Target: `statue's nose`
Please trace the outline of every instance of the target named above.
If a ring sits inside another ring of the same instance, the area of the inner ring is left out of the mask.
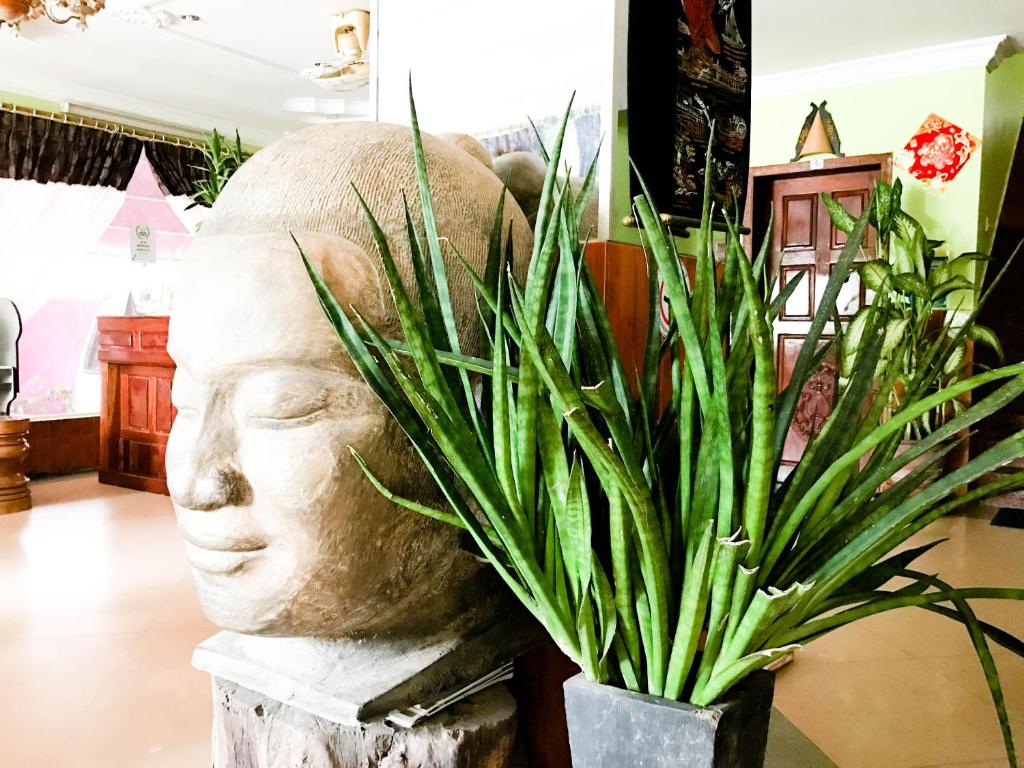
[[[245,505],[251,498],[252,494],[250,485],[242,473],[230,466],[203,466],[199,465],[184,482],[169,484],[169,489],[173,500],[180,507],[200,511],[211,511],[224,507]]]

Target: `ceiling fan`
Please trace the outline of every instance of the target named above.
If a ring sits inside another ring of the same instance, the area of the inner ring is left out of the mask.
[[[365,85],[369,81],[370,69],[370,12],[360,9],[354,9],[329,16],[329,22],[336,60],[328,62],[318,62],[312,66],[301,71],[301,76],[328,90],[339,92],[355,90]]]

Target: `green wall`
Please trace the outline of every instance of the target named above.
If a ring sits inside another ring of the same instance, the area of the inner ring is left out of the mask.
[[[0,90],[0,102],[12,103],[18,106],[30,109],[35,109],[52,112],[57,112],[60,108],[59,104],[55,102],[25,96]]]
[[[947,241],[947,254],[990,249],[1024,112],[1024,53],[1007,59],[993,73],[980,66],[794,95],[755,99],[752,106],[751,166],[787,163],[792,158],[796,138],[811,104],[825,98],[834,117],[847,155],[899,152],[927,116],[935,112],[982,138],[982,145],[955,180],[943,190],[932,190],[896,168],[895,173],[903,179],[905,205],[924,225],[931,236]],[[628,180],[628,141],[625,110],[614,125],[616,170],[610,231],[611,240],[639,243],[637,230],[621,226],[621,219],[630,212]],[[681,252],[687,252],[690,240],[678,240]]]
[[[887,153],[899,151],[928,115],[934,112],[980,137],[984,133],[986,72],[983,66],[834,89],[824,89],[820,92],[755,100],[752,111],[751,162],[753,166],[786,163],[792,158],[797,135],[813,101],[827,100],[841,137],[843,152],[848,155]],[[896,174],[903,179],[905,208],[920,220],[932,237],[947,241],[949,254],[976,250],[978,245],[978,214],[982,164],[977,152],[953,182],[944,191],[933,190],[897,170]]]
[[[981,168],[982,173],[979,206],[979,250],[987,252],[991,249],[1004,199],[1005,192],[1024,115],[1024,54],[1018,54],[1000,63],[999,67],[986,77],[984,128],[984,139]]]
[[[628,114],[626,110],[622,110],[617,113],[617,121],[614,127],[615,139],[612,143],[614,168],[613,173],[614,185],[612,193],[612,210],[609,228],[609,240],[637,245],[641,245],[639,230],[635,227],[629,227],[622,224],[622,220],[632,213],[632,203],[630,195],[630,184],[631,172],[628,147]],[[682,254],[694,254],[694,238],[692,234],[686,238],[675,238],[677,251]]]

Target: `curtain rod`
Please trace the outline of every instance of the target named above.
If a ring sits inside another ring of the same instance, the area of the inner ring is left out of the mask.
[[[10,112],[16,114],[44,119],[60,123],[102,130],[112,133],[122,134],[139,140],[163,143],[184,147],[199,148],[205,146],[202,142],[192,139],[177,136],[138,129],[112,122],[82,116],[69,113],[56,113],[34,108],[22,107],[9,102],[0,102],[0,111]]]

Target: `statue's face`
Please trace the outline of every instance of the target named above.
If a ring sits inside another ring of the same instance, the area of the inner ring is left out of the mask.
[[[385,480],[413,496],[423,489],[422,469],[397,426],[356,372],[322,312],[293,242],[287,235],[231,236],[198,237],[184,265],[171,322],[169,350],[177,365],[172,396],[178,410],[167,448],[168,483],[204,610],[213,621],[226,628],[254,633],[339,636],[394,628],[415,619],[457,581],[463,559],[456,556],[455,531],[385,502],[367,481],[348,451],[352,445]],[[306,234],[298,238],[343,305],[355,304],[372,319],[384,317],[384,292],[367,256],[354,244],[337,236]]]

